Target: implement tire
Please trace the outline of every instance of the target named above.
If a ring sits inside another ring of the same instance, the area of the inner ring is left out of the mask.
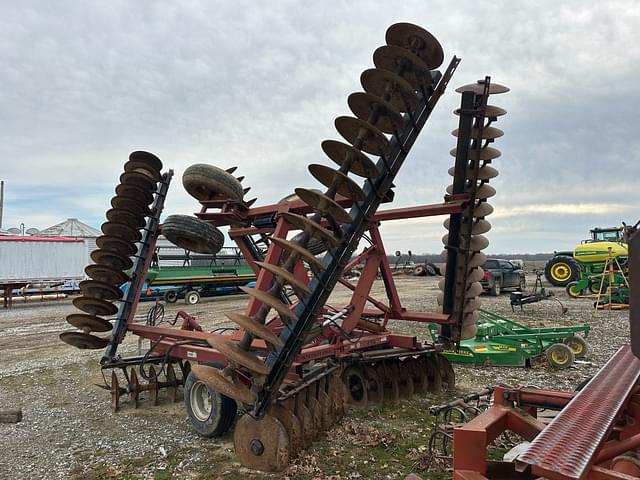
[[[548,347],[545,353],[548,365],[552,368],[557,369],[565,369],[570,367],[574,363],[575,357],[573,351],[569,346],[562,343],[557,343]]]
[[[206,164],[194,164],[187,168],[182,177],[182,182],[185,189],[191,196],[201,201],[216,199],[241,202],[244,195],[244,191],[241,183],[231,174],[220,168]]]
[[[207,254],[215,254],[219,252],[224,244],[224,235],[219,229],[202,220],[186,215],[171,215],[167,217],[162,225],[162,234],[172,243],[179,247],[192,252]]]
[[[571,282],[578,281],[580,276],[580,265],[571,257],[564,255],[557,255],[547,262],[545,269],[545,277],[551,285],[565,287]]]

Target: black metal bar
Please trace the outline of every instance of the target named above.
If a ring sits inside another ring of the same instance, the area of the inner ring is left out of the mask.
[[[379,160],[377,166],[380,174],[374,181],[368,180],[364,184],[365,200],[355,203],[350,212],[352,219],[351,223],[343,227],[344,239],[338,246],[333,248],[325,257],[325,270],[310,283],[311,294],[301,300],[295,311],[298,319],[291,330],[285,330],[282,335],[285,345],[280,349],[269,354],[266,362],[271,368],[263,387],[258,393],[258,399],[252,413],[256,416],[261,416],[269,405],[296,356],[302,348],[306,334],[314,323],[317,311],[324,305],[369,223],[385,195],[392,185],[393,180],[403,163],[409,151],[430,115],[438,99],[445,90],[436,88],[430,98],[422,98],[417,114],[411,119],[405,114],[403,132],[391,140],[391,151],[387,161]],[[454,57],[447,70],[444,77],[437,71],[431,72],[433,86],[443,81],[445,86],[460,61]]]
[[[640,285],[640,230],[637,230],[631,234],[628,243],[629,267],[628,265],[629,277],[629,308],[630,330],[631,347],[633,354],[640,359],[640,294],[638,294],[638,285]]]
[[[170,182],[173,176],[173,170],[169,170],[161,178],[152,207],[153,216],[149,216],[133,267],[130,282],[119,309],[112,332],[110,341],[100,362],[103,366],[115,360],[118,347],[125,335],[130,318],[135,314],[135,309],[139,301],[141,291],[155,246],[155,242],[158,234],[159,221],[164,205]]]
[[[474,117],[477,113],[475,109],[475,94],[471,92],[463,92],[459,114],[458,138],[454,168],[453,189],[451,194],[455,195],[465,193],[465,185],[470,152],[470,140]],[[443,303],[443,313],[451,315],[454,311],[458,261],[460,241],[460,232],[462,217],[462,213],[450,214],[448,245],[444,246],[447,251],[447,259],[445,273],[445,283]],[[442,328],[442,337],[446,339],[452,339],[451,326],[444,324]],[[461,318],[455,319],[456,323],[462,322]]]

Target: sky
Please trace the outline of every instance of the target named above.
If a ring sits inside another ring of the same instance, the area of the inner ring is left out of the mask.
[[[594,226],[614,226],[640,219],[637,184],[640,176],[640,140],[636,110],[640,105],[640,3],[634,0],[598,2],[568,1],[331,1],[317,2],[233,0],[132,1],[0,1],[0,179],[5,181],[4,227],[45,228],[72,216],[97,228],[101,224],[129,152],[141,149],[155,153],[175,174],[166,203],[165,214],[196,212],[199,206],[181,187],[181,173],[192,163],[208,163],[225,168],[237,166],[258,205],[276,202],[297,187],[319,187],[307,170],[308,163],[332,164],[319,147],[323,139],[341,139],[332,123],[337,116],[350,114],[346,100],[350,93],[362,90],[359,73],[373,66],[372,55],[390,25],[399,21],[418,24],[436,36],[445,50],[445,66],[454,54],[463,60],[396,179],[396,198],[391,208],[441,202],[447,184],[457,118],[452,112],[461,102],[454,88],[485,77],[511,88],[510,93],[491,96],[491,102],[509,111],[495,124],[506,133],[492,145],[503,152],[493,164],[501,173],[491,184],[496,188],[488,253],[535,253],[571,248]],[[439,252],[444,231],[441,218],[389,221],[381,227],[387,251]]]

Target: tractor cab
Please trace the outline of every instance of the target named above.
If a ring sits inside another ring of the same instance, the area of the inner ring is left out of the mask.
[[[590,230],[591,238],[582,242],[582,243],[607,242],[615,242],[619,243],[623,241],[622,237],[623,227],[617,227],[601,228],[597,227]]]

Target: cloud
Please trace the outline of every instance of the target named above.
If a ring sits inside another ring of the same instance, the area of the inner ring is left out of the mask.
[[[351,92],[360,90],[359,74],[372,65],[371,53],[384,42],[384,30],[395,21],[409,21],[425,26],[442,42],[447,58],[457,53],[463,60],[450,86],[472,82],[487,75],[511,88],[511,92],[491,99],[510,113],[497,124],[506,134],[494,144],[504,154],[493,163],[500,171],[496,185],[494,228],[489,234],[493,245],[505,252],[527,249],[554,250],[559,238],[579,239],[595,223],[615,225],[640,215],[638,209],[620,206],[634,205],[640,166],[640,142],[635,131],[640,50],[628,47],[639,41],[640,3],[620,0],[591,5],[580,2],[459,2],[410,0],[392,5],[383,1],[363,2],[234,1],[48,2],[43,0],[6,3],[0,23],[0,102],[0,137],[1,179],[6,180],[5,227],[23,223],[42,228],[72,216],[98,227],[129,151],[144,149],[155,152],[176,175],[166,203],[166,213],[191,213],[199,207],[182,189],[179,176],[191,163],[208,162],[224,167],[236,165],[259,204],[274,202],[292,192],[295,187],[317,185],[306,169],[308,163],[331,163],[319,149],[322,139],[337,138],[332,119],[349,111],[345,100]],[[452,87],[441,100],[397,178],[395,207],[441,202],[447,184],[457,118],[451,113],[460,103]],[[390,222],[383,227],[388,250],[439,251],[443,227],[438,222]],[[547,205],[595,205],[575,212],[548,210]]]

